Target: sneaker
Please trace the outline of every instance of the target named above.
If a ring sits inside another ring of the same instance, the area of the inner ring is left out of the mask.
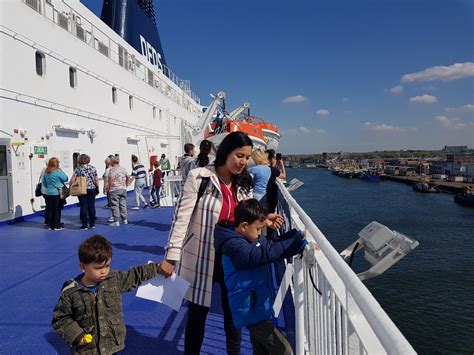
[[[114,217],[112,215],[108,220],[108,222],[112,223],[113,222],[115,221]]]
[[[161,206],[159,204],[155,204],[152,208],[160,208]]]
[[[103,206],[104,209],[111,209],[111,206],[107,205]]]
[[[83,230],[88,230],[88,227],[86,226],[82,226],[78,229]]]
[[[122,224],[127,225],[128,224],[128,220],[124,219],[123,221],[122,219]]]
[[[117,220],[116,222],[109,223],[109,226],[116,227],[120,226],[120,224]]]
[[[146,204],[143,206],[144,209],[148,207],[150,205]]]
[[[50,227],[50,230],[56,231],[60,231],[66,229],[63,227],[59,227],[61,228],[57,228],[51,229]]]
[[[95,225],[91,225],[90,224],[89,229],[95,229]]]
[[[139,210],[139,207],[137,206],[133,206],[135,207],[131,207],[131,210]]]

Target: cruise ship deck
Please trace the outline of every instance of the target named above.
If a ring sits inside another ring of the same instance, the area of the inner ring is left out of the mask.
[[[75,206],[64,210],[62,219],[67,229],[55,232],[47,230],[43,223],[43,217],[38,215],[18,223],[0,226],[0,334],[2,341],[0,348],[0,354],[57,354],[69,354],[67,346],[51,327],[52,311],[58,299],[63,282],[79,274],[77,251],[79,244],[93,234],[101,234],[113,243],[114,250],[112,268],[122,270],[151,260],[158,261],[162,260],[174,209],[169,207],[128,212],[129,225],[117,227],[109,227],[106,223],[111,211],[98,207],[104,205],[104,200],[96,200],[98,218],[96,230],[79,231],[79,208]],[[161,304],[135,297],[136,290],[123,295],[123,308],[127,330],[126,347],[122,354],[150,354],[158,352],[162,354],[174,354],[183,352],[186,304],[177,312]],[[225,340],[219,292],[214,292],[213,305],[208,316],[202,353],[216,354],[225,352]],[[251,354],[251,347],[247,330],[243,330],[241,353]],[[283,317],[279,317],[278,323],[285,332]]]

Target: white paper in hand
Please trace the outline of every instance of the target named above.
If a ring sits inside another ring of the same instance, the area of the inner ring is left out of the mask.
[[[189,282],[185,280],[173,273],[171,277],[167,278],[161,275],[155,277],[142,284],[137,290],[136,296],[142,298],[162,303],[177,311],[179,311],[184,296],[190,286]]]

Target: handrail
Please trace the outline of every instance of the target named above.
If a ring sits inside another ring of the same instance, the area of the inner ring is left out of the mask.
[[[298,262],[295,263],[295,279],[299,282],[294,286],[295,299],[301,299],[300,292],[304,292],[305,309],[296,309],[297,325],[300,317],[314,317],[308,313],[319,307],[318,303],[323,302],[322,307],[330,307],[330,318],[341,318],[339,319],[314,319],[321,324],[314,325],[306,323],[305,327],[297,327],[296,331],[297,345],[297,354],[304,354],[302,344],[306,344],[305,348],[311,353],[325,353],[324,348],[333,349],[337,353],[345,353],[344,349],[352,349],[351,353],[366,352],[383,352],[393,354],[416,354],[413,348],[366,287],[349,267],[311,219],[285,188],[281,181],[277,181],[279,188],[279,213],[288,214],[285,218],[288,222],[286,228],[290,228],[295,224],[306,230],[306,238],[320,245],[321,251],[315,253],[316,266],[308,265],[302,258],[302,266],[298,269]],[[364,349],[359,351],[350,346],[350,339],[344,341],[343,335],[347,335],[347,326],[343,322],[350,322],[353,329],[358,336],[358,341]],[[308,281],[308,276],[310,269],[314,271],[311,277],[319,272],[324,280],[319,280],[323,294],[321,299]],[[314,334],[309,331],[309,327],[315,329]],[[295,308],[302,306],[295,302]],[[305,274],[303,279],[298,272]],[[315,304],[309,304],[314,299]],[[344,311],[348,314],[340,314]],[[346,326],[346,334],[343,333]]]

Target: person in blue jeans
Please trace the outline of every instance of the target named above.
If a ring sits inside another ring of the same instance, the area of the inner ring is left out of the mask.
[[[228,290],[228,297],[233,323],[237,329],[244,327],[248,328],[254,354],[290,355],[292,351],[291,347],[287,340],[272,323],[273,287],[270,264],[302,252],[307,243],[298,230],[294,229],[269,241],[260,235],[267,222],[268,211],[255,199],[240,201],[234,210],[235,226],[231,228],[217,225],[215,231],[215,248],[222,253],[222,262],[225,284]]]
[[[60,199],[60,194],[59,190],[63,188],[68,180],[67,175],[60,169],[59,165],[60,161],[57,157],[53,157],[48,160],[48,165],[43,176],[42,183],[47,193],[46,196],[46,214],[48,217],[49,230],[59,231],[64,229],[64,226],[61,222],[61,211],[65,201]]]
[[[99,192],[99,184],[97,171],[95,167],[89,164],[90,162],[90,157],[86,154],[81,154],[77,161],[78,165],[75,170],[70,182],[70,187],[76,182],[77,178],[82,176],[86,178],[87,190],[86,194],[78,196],[80,208],[80,218],[82,223],[80,227],[81,230],[94,229],[96,217],[95,200],[96,197]]]

